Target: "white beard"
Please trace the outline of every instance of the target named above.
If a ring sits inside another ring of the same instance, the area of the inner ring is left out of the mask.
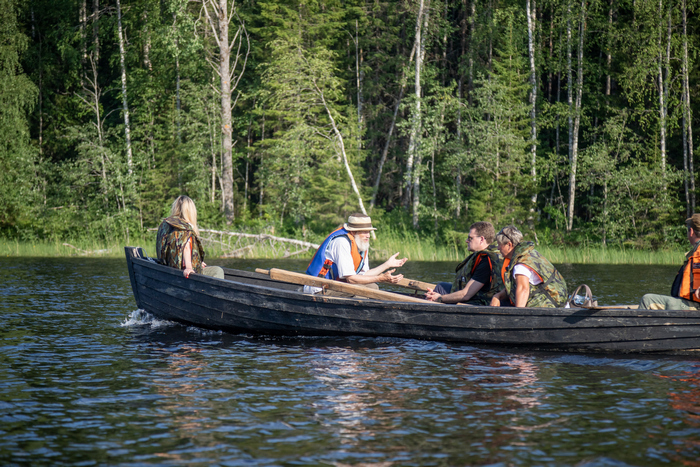
[[[360,252],[364,252],[368,251],[370,243],[369,240],[365,241],[362,240],[356,237],[355,240],[357,247]]]

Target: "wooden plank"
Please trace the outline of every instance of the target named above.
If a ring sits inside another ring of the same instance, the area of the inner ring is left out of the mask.
[[[304,274],[297,273],[275,268],[269,270],[257,269],[255,272],[267,274],[274,280],[288,282],[297,284],[323,288],[367,298],[382,300],[408,302],[426,304],[431,303],[426,300],[407,296],[391,292],[383,291],[323,278],[314,277]]]

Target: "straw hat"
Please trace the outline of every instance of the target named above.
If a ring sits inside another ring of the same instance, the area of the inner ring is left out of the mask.
[[[349,216],[347,223],[344,224],[344,229],[348,231],[372,231],[377,229],[372,227],[371,221],[370,217],[360,213],[356,213]]]

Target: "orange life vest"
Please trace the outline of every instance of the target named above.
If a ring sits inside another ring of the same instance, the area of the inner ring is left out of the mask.
[[[352,259],[356,274],[360,274],[367,256],[367,252],[361,253],[358,248],[353,234],[341,227],[333,232],[326,238],[317,251],[311,261],[307,269],[306,274],[316,277],[320,277],[329,279],[340,280],[338,276],[337,266],[330,259],[326,258],[326,251],[330,242],[334,239],[340,236],[344,236],[349,240]]]
[[[681,269],[678,273],[680,281],[680,285],[677,297],[696,302],[699,302],[695,297],[694,293],[697,288],[700,288],[700,247],[700,242],[686,255],[687,259]]]
[[[507,270],[511,260],[510,258],[504,258],[501,270],[501,277],[504,284],[505,284],[505,276],[506,270]]]

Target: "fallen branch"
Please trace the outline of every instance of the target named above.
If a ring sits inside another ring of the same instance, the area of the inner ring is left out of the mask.
[[[72,245],[68,243],[63,243],[63,246],[66,246],[74,249],[80,252],[82,253],[80,254],[89,254],[89,252],[85,250],[83,250]]]
[[[200,233],[208,233],[231,236],[254,239],[260,242],[266,240],[270,240],[302,246],[303,247],[317,249],[320,245],[294,239],[278,237],[267,234],[251,234],[234,232],[230,232],[207,229],[200,229]]]
[[[68,243],[63,243],[63,246],[66,246],[74,249],[78,251],[82,255],[96,254],[100,254],[109,252],[109,250],[107,249],[93,250],[84,250],[76,247]]]
[[[256,245],[257,244],[253,244],[247,246],[222,255],[221,258],[236,258],[241,256],[247,251],[255,247]]]

